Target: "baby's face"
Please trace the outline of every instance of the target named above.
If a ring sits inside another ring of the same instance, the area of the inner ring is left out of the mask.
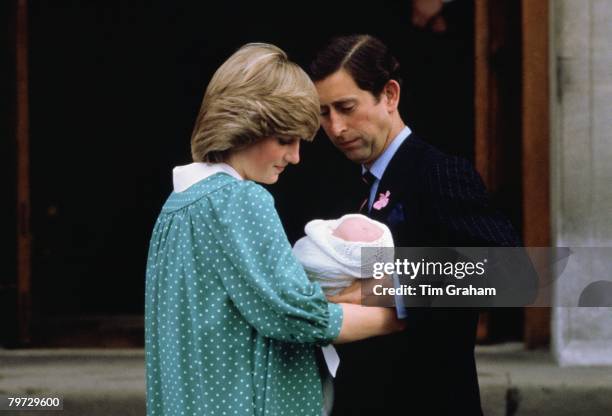
[[[346,218],[331,234],[346,241],[357,242],[371,242],[381,238],[383,234],[383,230],[365,219],[359,218]]]

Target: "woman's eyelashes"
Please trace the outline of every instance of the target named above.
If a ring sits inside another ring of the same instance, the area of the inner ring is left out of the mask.
[[[295,142],[300,139],[295,138],[291,139],[283,138],[278,138],[278,143],[282,145],[290,145],[295,143]]]

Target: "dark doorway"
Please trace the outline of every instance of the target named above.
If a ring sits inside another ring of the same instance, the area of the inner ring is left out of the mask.
[[[32,301],[34,345],[138,345],[142,339],[138,318],[143,314],[144,273],[149,235],[160,207],[171,189],[171,167],[190,162],[189,136],[206,84],[217,67],[237,48],[246,42],[263,41],[281,46],[297,63],[306,66],[317,48],[332,35],[367,32],[379,37],[393,49],[402,63],[404,82],[401,112],[416,134],[449,152],[474,160],[473,2],[457,0],[448,5],[449,31],[442,35],[414,29],[410,24],[410,2],[381,1],[367,8],[347,1],[282,4],[255,2],[192,2],[181,5],[164,2],[54,2],[30,0],[30,100],[32,227]],[[303,145],[301,165],[289,170],[272,191],[291,242],[300,237],[306,220],[334,215],[332,204],[339,188],[354,189],[357,167],[346,161],[321,134],[313,143]]]

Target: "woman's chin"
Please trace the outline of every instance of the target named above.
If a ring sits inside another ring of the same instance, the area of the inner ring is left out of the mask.
[[[268,178],[268,181],[264,182],[269,185],[276,183],[278,180],[280,175],[278,174],[277,174]]]
[[[264,184],[269,185],[275,184],[278,180],[280,175],[277,174],[264,177],[250,179],[256,182]]]

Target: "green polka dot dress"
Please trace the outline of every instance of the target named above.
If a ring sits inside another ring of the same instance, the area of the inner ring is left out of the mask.
[[[183,192],[171,194],[162,209],[154,228],[149,249],[146,278],[145,336],[147,397],[147,415],[283,415],[321,415],[322,405],[321,383],[315,359],[315,347],[327,344],[339,335],[342,318],[341,307],[327,302],[319,286],[309,282],[300,264],[295,260],[274,206],[273,198],[265,189],[251,181],[242,181],[223,173],[217,173],[193,185]]]

